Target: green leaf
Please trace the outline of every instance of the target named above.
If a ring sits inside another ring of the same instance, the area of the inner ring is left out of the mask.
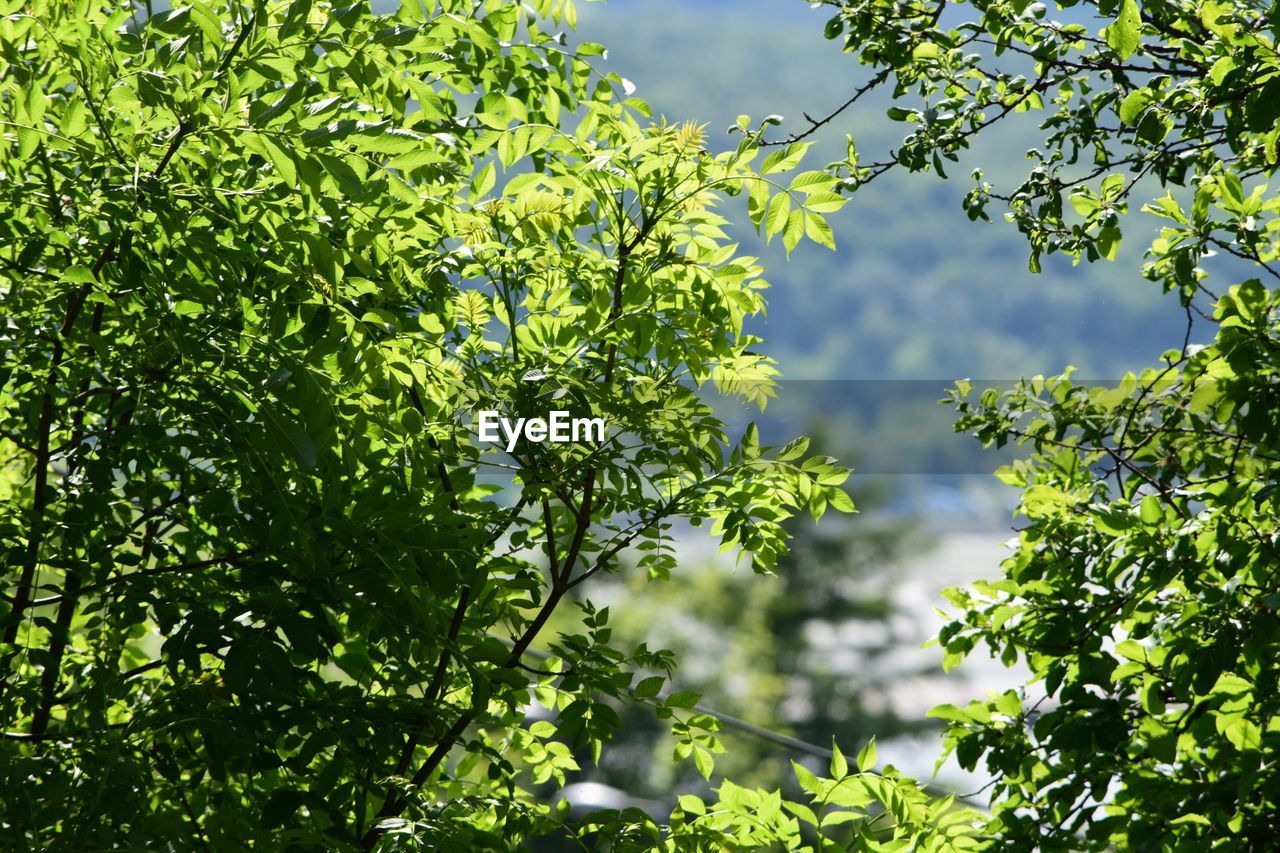
[[[1143,662],[1147,661],[1147,650],[1142,644],[1130,639],[1118,643],[1116,647],[1116,653],[1129,660]]]
[[[818,826],[818,818],[811,808],[803,804],[791,801],[783,801],[783,808],[794,815],[796,817],[814,827]]]
[[[294,186],[297,182],[297,171],[291,155],[282,148],[267,134],[261,134],[260,140],[271,162],[287,185]]]
[[[1209,79],[1216,85],[1222,85],[1227,75],[1237,66],[1234,57],[1228,56],[1222,56],[1215,61],[1209,72]]]
[[[1122,240],[1122,234],[1117,227],[1109,225],[1103,228],[1099,233],[1097,240],[1099,252],[1104,259],[1112,261],[1116,259]]]
[[[801,192],[807,194],[825,192],[835,185],[836,179],[828,172],[816,170],[801,173],[792,180],[790,187],[791,192]]]
[[[312,147],[324,146],[330,143],[346,139],[354,134],[362,134],[374,137],[389,126],[387,121],[373,122],[351,119],[341,119],[301,134],[300,141],[305,145]],[[395,146],[400,150],[406,150],[399,146]]]
[[[805,224],[805,233],[814,243],[824,246],[834,251],[836,246],[831,227],[822,216],[814,213],[806,213]]]
[[[1157,526],[1164,521],[1165,514],[1163,504],[1158,496],[1154,495],[1148,495],[1141,501],[1140,508],[1140,517],[1143,523],[1149,527]]]
[[[662,703],[671,708],[691,709],[698,703],[701,697],[699,693],[688,690],[682,690],[671,693]]]
[[[75,284],[92,284],[95,280],[94,275],[88,267],[81,265],[73,265],[63,272],[62,279],[67,282]]]
[[[776,194],[770,203],[764,225],[765,238],[770,238],[779,233],[786,227],[790,211],[790,198],[784,193]]]
[[[1186,813],[1170,821],[1170,825],[1178,825],[1193,824],[1205,826],[1211,826],[1212,822],[1205,816],[1197,813]]]
[[[70,99],[59,123],[59,131],[61,135],[72,138],[78,137],[87,129],[87,111],[82,100],[78,97]]]
[[[420,31],[421,27],[405,25],[396,25],[381,29],[372,37],[372,42],[390,47],[406,45],[413,41]]]
[[[796,778],[802,789],[816,796],[821,788],[821,783],[815,775],[803,765],[793,760],[791,765]]]
[[[873,736],[867,744],[859,753],[857,760],[857,765],[860,772],[865,773],[871,771],[874,767],[877,761],[877,752],[875,740]]]
[[[664,677],[658,676],[644,678],[637,684],[634,690],[635,695],[639,698],[651,698],[658,695],[665,681]]]
[[[147,20],[148,27],[162,33],[173,34],[180,33],[190,22],[191,6],[187,5],[157,13]]]
[[[496,168],[494,162],[489,162],[477,173],[470,186],[470,194],[473,199],[477,199],[482,197],[490,191],[496,185]]]
[[[1077,214],[1086,219],[1092,216],[1098,208],[1101,201],[1086,189],[1081,189],[1072,193],[1069,197],[1070,204]]]
[[[1217,726],[1220,733],[1224,734],[1236,749],[1243,751],[1257,751],[1261,746],[1261,730],[1256,724],[1242,716],[1224,717],[1220,715],[1217,719]]]
[[[293,106],[302,100],[307,91],[308,83],[304,81],[297,81],[288,85],[273,101],[269,106],[258,115],[256,122],[257,126],[266,127],[271,120],[284,113]]]
[[[783,233],[783,243],[785,250],[789,253],[797,246],[804,235],[805,229],[805,212],[799,208],[789,213]]]
[[[1121,122],[1129,127],[1136,124],[1139,116],[1154,100],[1154,94],[1149,88],[1142,88],[1130,92],[1121,103],[1118,112]]]
[[[315,469],[317,462],[317,455],[315,445],[305,431],[288,417],[271,407],[265,407],[260,410],[265,414],[266,423],[277,440],[299,463],[306,470]]]
[[[778,461],[792,461],[802,458],[808,448],[810,443],[810,439],[806,437],[800,437],[791,441],[783,447],[778,456]]]
[[[1220,675],[1209,692],[1211,696],[1220,694],[1226,697],[1238,698],[1252,693],[1254,686],[1252,682],[1233,673],[1228,672]]]
[[[837,211],[844,207],[848,199],[835,193],[834,192],[816,192],[808,196],[804,203],[806,209],[814,213],[829,213]]]
[[[689,794],[683,794],[678,797],[679,807],[688,814],[701,815],[705,814],[705,805],[700,798]]]
[[[770,175],[790,170],[800,163],[813,143],[809,142],[796,142],[770,153],[763,162],[761,168],[761,175]]]
[[[693,754],[695,765],[700,774],[706,779],[710,779],[711,775],[714,770],[714,761],[709,751],[699,747],[695,747]]]
[[[1137,0],[1121,0],[1116,20],[1106,28],[1105,38],[1107,43],[1122,59],[1127,59],[1139,48],[1141,28],[1142,24]]]
[[[1141,696],[1141,705],[1148,713],[1157,716],[1164,714],[1167,709],[1161,693],[1161,686],[1159,682],[1152,680],[1144,685]]]
[[[845,492],[838,488],[833,488],[826,492],[826,496],[830,506],[837,511],[845,513],[852,513],[856,511],[854,503],[850,496]]]
[[[830,768],[831,777],[836,780],[844,779],[848,772],[848,764],[838,745],[833,738],[832,751],[832,757],[830,763]]]

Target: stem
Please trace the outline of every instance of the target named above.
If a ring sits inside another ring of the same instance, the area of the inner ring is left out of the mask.
[[[66,350],[66,342],[92,288],[92,282],[85,284],[69,298],[66,314],[54,340],[50,366],[42,397],[35,450],[32,516],[22,560],[23,569],[3,637],[3,644],[10,645],[15,644],[24,611],[30,606],[35,574],[39,564],[39,555],[44,538],[45,516],[48,504],[48,477],[51,459],[50,440],[53,424],[53,399],[59,372]],[[94,279],[98,276],[114,252],[114,239],[104,247],[92,270]]]
[[[430,777],[479,714],[475,709],[463,714],[437,743],[435,748],[415,773],[411,780],[413,787],[421,787]],[[556,584],[536,617],[516,643],[509,659],[502,666],[503,670],[517,667],[521,656],[535,638],[552,614],[566,591],[565,587]],[[363,850],[372,850],[384,832],[381,825],[385,820],[399,816],[408,804],[404,798],[393,792],[386,800],[376,816],[371,827],[361,840],[360,845]]]

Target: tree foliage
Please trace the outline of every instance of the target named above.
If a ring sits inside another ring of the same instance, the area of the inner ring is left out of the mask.
[[[599,45],[571,47],[556,27],[573,19],[573,1],[434,0],[375,15],[366,3],[193,3],[161,12],[88,0],[8,0],[0,10],[1,334],[0,537],[6,576],[0,627],[0,709],[4,723],[0,843],[5,849],[503,847],[557,828],[559,819],[529,788],[574,770],[571,746],[599,751],[618,721],[606,698],[643,702],[671,721],[679,747],[707,775],[717,741],[688,694],[658,695],[672,660],[660,650],[610,648],[607,612],[582,602],[583,630],[551,639],[540,632],[566,597],[633,550],[640,570],[662,580],[676,567],[667,527],[678,518],[704,525],[766,573],[785,547],[784,521],[797,512],[853,509],[840,485],[848,473],[798,440],[779,450],[761,447],[754,428],[732,440],[697,390],[706,383],[763,406],[776,372],[741,323],[764,309],[762,269],[724,235],[723,197],[739,195],[765,237],[832,243],[822,214],[843,204],[826,172],[795,172],[804,146],[762,156],[754,141],[712,154],[697,126],[653,122],[619,79],[592,70]],[[666,834],[668,846],[714,847],[766,831],[798,844],[811,808],[724,785],[725,812],[685,804]],[[607,418],[609,439],[597,445],[481,444],[468,423],[475,410],[542,415],[551,406]],[[806,786],[863,825],[880,802],[906,825],[927,826],[939,807],[906,781],[832,768],[835,780]],[[555,721],[524,725],[531,695],[556,712]],[[554,658],[526,660],[535,642]]]
[[[979,173],[965,206],[971,219],[999,207],[1028,239],[1032,270],[1048,252],[1088,261],[1114,258],[1135,206],[1161,222],[1141,271],[1180,299],[1188,317],[1187,337],[1155,366],[1112,387],[1084,387],[1062,376],[1030,379],[1008,394],[986,391],[975,400],[968,382],[957,386],[958,426],[988,444],[1025,443],[1033,455],[999,473],[1020,490],[1024,525],[1001,579],[950,593],[961,614],[940,636],[952,665],[981,644],[1008,662],[1029,665],[1033,682],[1024,690],[934,712],[949,723],[947,746],[967,768],[984,761],[995,776],[992,833],[998,845],[1014,849],[1262,849],[1274,845],[1280,784],[1275,768],[1280,736],[1277,696],[1277,437],[1280,431],[1276,378],[1280,360],[1280,198],[1266,182],[1276,173],[1280,109],[1280,6],[1259,2],[1059,2],[892,3],[833,0],[826,36],[841,39],[869,70],[847,105],[799,130],[786,145],[811,134],[874,89],[885,87],[896,101],[888,116],[910,126],[900,146],[880,160],[865,161],[850,137],[848,159],[831,167],[851,192],[892,168],[941,172],[1001,122],[1036,117],[1044,142],[1029,152],[1026,176],[1012,187],[992,187]]]

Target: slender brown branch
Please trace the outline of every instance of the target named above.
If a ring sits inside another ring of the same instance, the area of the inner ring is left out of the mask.
[[[470,600],[471,590],[469,585],[464,584],[459,593],[459,597],[447,636],[442,645],[436,668],[426,694],[426,701],[433,702],[439,700],[444,684],[450,659],[450,648],[459,635]],[[450,507],[456,514],[460,508],[450,475],[444,463],[441,445],[434,436],[428,435],[428,444],[437,455],[436,469],[443,487],[449,497]],[[401,775],[410,761],[427,721],[419,718],[407,739],[400,758],[396,764],[395,775]],[[408,389],[409,400],[421,415],[426,415],[426,409],[416,389],[410,385]]]
[[[55,343],[52,362],[42,398],[37,430],[37,441],[35,450],[33,491],[31,517],[22,558],[22,572],[2,641],[8,645],[14,644],[26,609],[30,605],[35,575],[44,534],[45,516],[48,500],[48,480],[50,464],[50,437],[53,419],[53,388],[63,356],[63,348],[60,338]],[[69,305],[68,317],[72,311]]]
[[[865,95],[883,83],[888,77],[893,69],[885,68],[866,83],[855,90],[853,94],[844,102],[821,119],[812,119],[806,112],[805,117],[810,125],[806,130],[792,134],[784,139],[760,142],[761,147],[770,147],[788,145],[803,140],[812,135],[839,116],[855,104]]]
[[[64,319],[54,343],[51,364],[42,401],[35,460],[36,472],[31,526],[23,558],[23,571],[3,638],[6,643],[14,643],[23,614],[30,606],[34,579],[44,535],[49,469],[51,461],[50,436],[53,426],[53,397],[67,342],[95,282],[116,251],[117,238],[113,237],[106,243],[92,269],[92,278],[70,297]],[[82,574],[76,569],[68,569],[50,646],[51,660],[45,667],[42,679],[42,702],[33,715],[32,733],[42,737],[48,724],[56,695],[61,666],[78,597],[84,591]],[[193,127],[183,118],[179,123],[162,158],[152,173],[152,178],[160,178]],[[246,40],[254,24],[253,18],[241,30],[235,41],[222,58],[216,76],[224,75],[232,60]],[[95,310],[94,329],[102,323],[102,304]],[[80,430],[80,412],[73,425],[73,434]],[[148,574],[149,570],[125,576],[132,577]]]
[[[194,828],[201,847],[207,853],[211,851],[209,840],[192,807],[185,791],[181,786],[180,779],[170,781],[171,785],[178,794],[181,803],[186,816]],[[153,758],[159,761],[158,749],[154,746],[150,749]]]

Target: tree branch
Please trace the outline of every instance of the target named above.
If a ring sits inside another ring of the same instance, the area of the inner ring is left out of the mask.
[[[807,138],[832,121],[855,104],[865,95],[883,83],[888,77],[893,69],[886,67],[865,84],[857,89],[848,99],[821,119],[815,120],[806,113],[805,117],[811,126],[804,131],[796,133],[782,140],[764,141],[760,143],[761,147],[770,147],[788,145]]]

